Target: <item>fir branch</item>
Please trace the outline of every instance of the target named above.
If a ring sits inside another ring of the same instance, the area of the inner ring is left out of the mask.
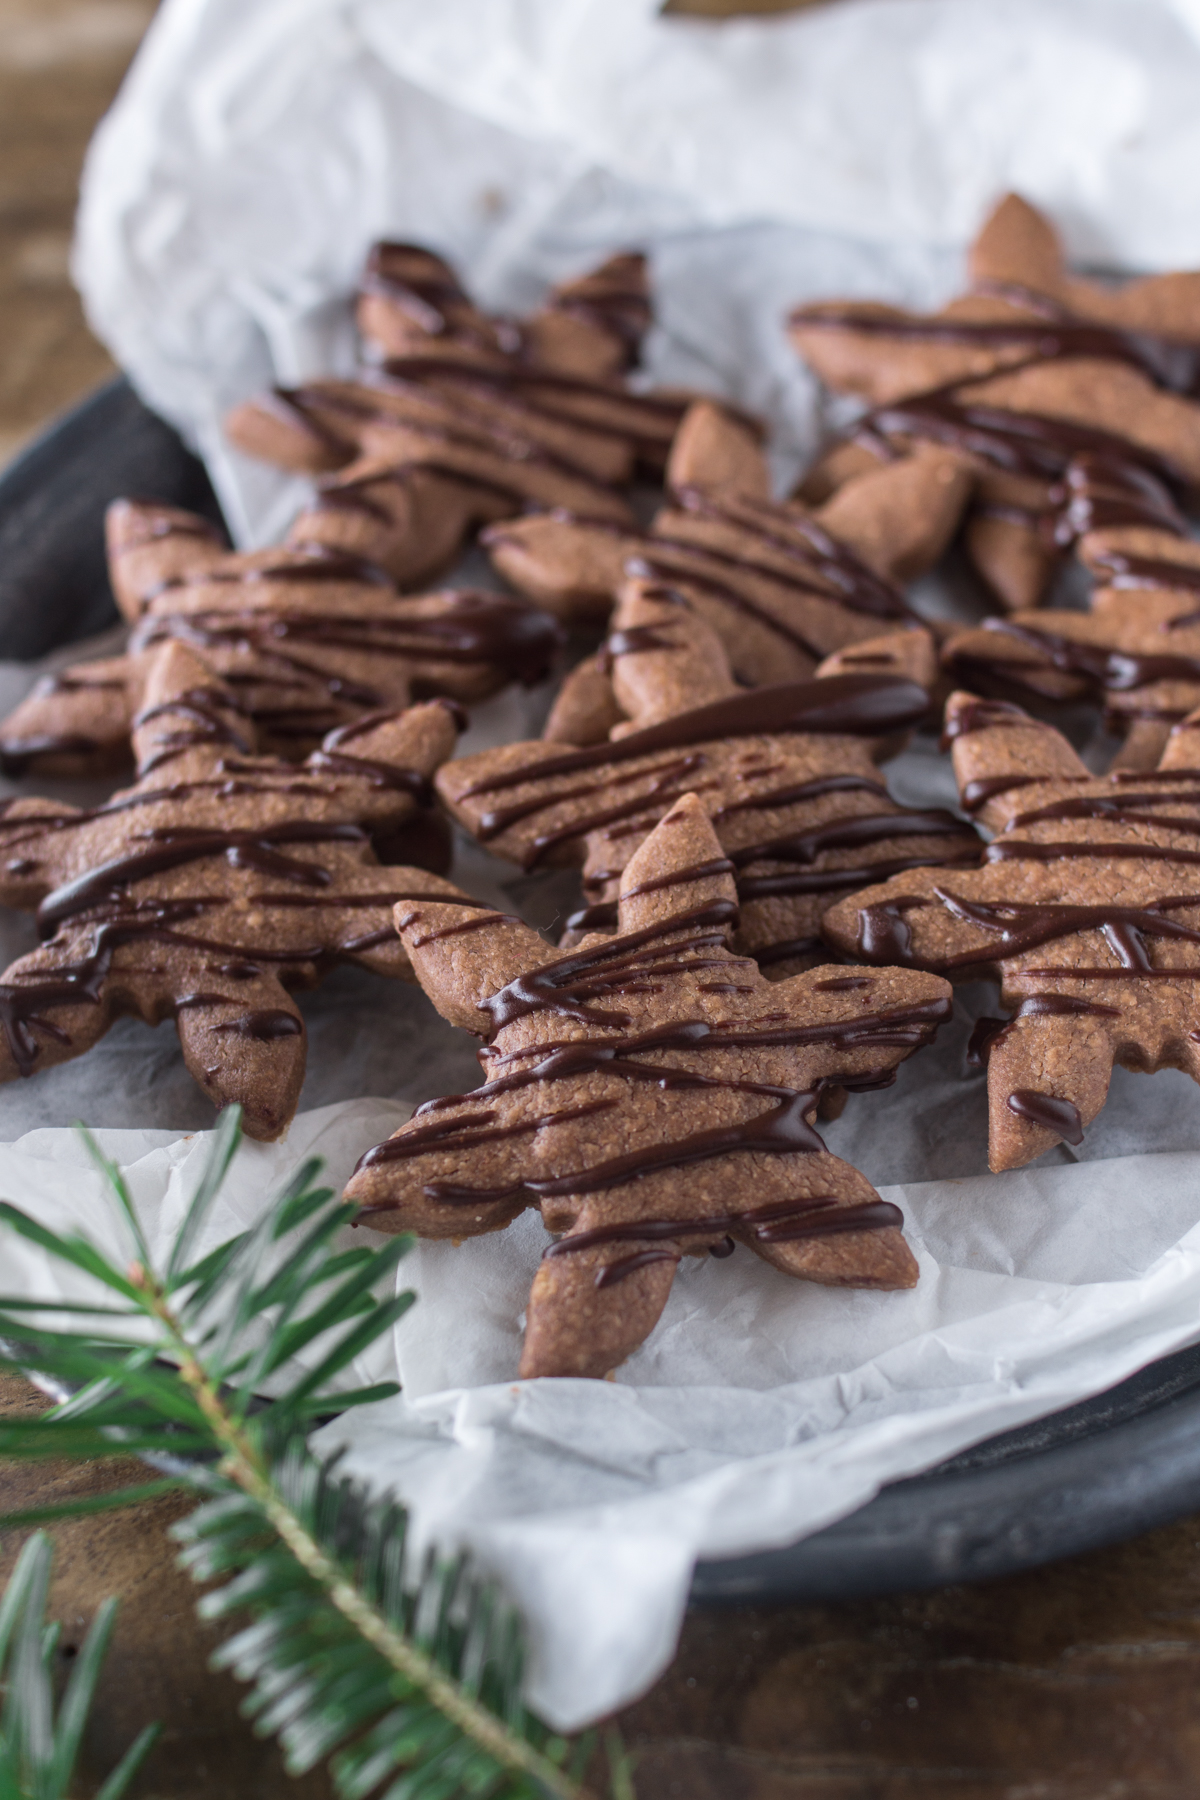
[[[46,1621],[52,1554],[49,1538],[38,1531],[24,1545],[0,1604],[0,1689],[4,1694],[0,1719],[0,1793],[8,1800],[64,1800],[71,1786],[84,1731],[114,1623],[117,1603],[111,1599],[103,1601],[73,1664],[71,1676],[55,1713],[52,1668],[60,1630]],[[101,1788],[96,1800],[121,1800],[160,1732],[153,1724],[139,1734]]]
[[[204,1174],[161,1271],[156,1269],[121,1174],[92,1146],[131,1236],[136,1257],[122,1270],[82,1236],[61,1238],[15,1207],[0,1202],[0,1221],[108,1289],[114,1304],[92,1310],[0,1300],[0,1365],[33,1368],[71,1396],[39,1420],[0,1420],[0,1456],[140,1454],[164,1471],[164,1480],[111,1497],[113,1504],[176,1484],[202,1491],[207,1500],[173,1531],[184,1545],[182,1560],[198,1581],[224,1583],[199,1603],[203,1615],[224,1621],[249,1612],[252,1620],[223,1646],[217,1660],[254,1685],[245,1706],[260,1733],[280,1736],[291,1771],[301,1773],[327,1757],[342,1800],[470,1795],[479,1800],[587,1800],[581,1779],[593,1742],[562,1740],[527,1712],[522,1701],[523,1637],[514,1612],[466,1560],[429,1557],[413,1572],[403,1507],[370,1498],[306,1447],[313,1419],[396,1393],[394,1382],[340,1389],[347,1369],[404,1315],[414,1296],[390,1291],[410,1239],[340,1251],[334,1242],[354,1212],[318,1183],[319,1162],[305,1163],[254,1227],[195,1260],[205,1221],[239,1142],[234,1108],[222,1115]],[[629,1764],[617,1742],[607,1747],[614,1794],[630,1795]]]

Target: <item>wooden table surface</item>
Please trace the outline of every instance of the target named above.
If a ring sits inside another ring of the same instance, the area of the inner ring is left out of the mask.
[[[1200,1516],[1110,1550],[986,1586],[812,1608],[734,1609],[690,1614],[673,1669],[620,1721],[638,1760],[639,1800],[1097,1800],[1191,1800],[1200,1794]],[[87,140],[153,10],[150,0],[0,0],[0,463],[47,419],[103,377],[112,365],[87,332],[66,272],[77,171]],[[69,1655],[103,1596],[118,1593],[124,1603],[86,1751],[89,1792],[147,1720],[162,1720],[165,1734],[136,1791],[163,1800],[316,1800],[330,1791],[322,1773],[290,1781],[273,1746],[257,1741],[237,1715],[237,1684],[205,1667],[216,1637],[196,1620],[192,1585],[175,1570],[167,1529],[187,1503],[175,1498],[59,1528],[53,1611],[64,1622],[63,1655]],[[115,1484],[121,1470],[89,1467],[2,1471],[5,1508]],[[19,1410],[41,1404],[31,1389],[0,1381],[0,1406]],[[737,0],[675,0],[671,11],[741,11]],[[0,1577],[6,1575],[20,1543],[13,1533],[0,1546]],[[755,10],[779,10],[788,0],[762,0]]]

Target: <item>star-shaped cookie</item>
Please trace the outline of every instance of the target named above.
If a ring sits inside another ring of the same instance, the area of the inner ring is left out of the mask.
[[[853,435],[818,467],[802,490],[814,503],[866,467],[932,441],[952,451],[977,471],[976,496],[966,530],[966,547],[984,579],[1006,608],[1037,605],[1055,560],[1055,529],[1063,525],[1071,470],[1079,457],[1102,460],[1123,490],[1152,481],[1196,493],[1200,479],[1200,275],[1165,275],[1110,290],[1066,276],[1061,248],[1049,222],[1012,194],[993,212],[970,251],[970,291],[932,316],[865,302],[833,302],[801,307],[791,318],[792,341],[830,388],[863,396],[872,407]]]
[[[607,619],[624,576],[631,570],[673,583],[720,635],[738,679],[752,685],[804,678],[825,657],[894,625],[919,624],[895,583],[918,575],[939,557],[958,521],[972,478],[960,459],[934,447],[845,483],[825,508],[814,511],[772,501],[767,463],[756,434],[712,401],[692,404],[676,436],[667,466],[668,501],[645,532],[561,509],[504,521],[487,528],[482,539],[497,569],[520,591],[566,620]]]
[[[554,618],[521,599],[479,591],[456,590],[401,597],[385,573],[347,553],[302,543],[240,555],[228,552],[207,522],[181,510],[145,502],[117,501],[108,512],[108,544],[113,586],[123,613],[134,627],[128,656],[72,666],[42,682],[0,727],[0,754],[10,772],[33,767],[55,773],[94,772],[128,763],[130,728],[145,678],[146,653],[167,640],[188,643],[233,688],[255,724],[259,748],[294,759],[314,748],[326,733],[371,710],[404,708],[414,695],[445,694],[467,702],[481,699],[514,679],[532,685],[549,671],[565,638]]]
[[[929,644],[918,632],[900,632],[856,652],[865,666],[816,680],[745,690],[734,681],[719,638],[679,592],[635,578],[624,587],[605,654],[611,663],[611,679],[593,664],[565,686],[550,728],[567,705],[601,707],[606,679],[619,716],[608,738],[574,750],[547,740],[509,744],[449,763],[438,773],[437,788],[453,816],[492,851],[527,868],[582,865],[589,907],[570,924],[581,930],[613,924],[623,872],[646,837],[685,792],[698,794],[711,816],[723,850],[735,866],[742,918],[734,942],[776,975],[790,974],[818,951],[820,914],[835,896],[914,863],[975,861],[979,843],[973,830],[949,813],[913,811],[896,804],[879,778],[871,754],[922,718],[929,705],[925,689],[904,674],[903,654]]]
[[[250,1136],[270,1139],[282,1132],[294,1112],[305,1070],[306,1032],[289,990],[313,986],[336,962],[349,959],[384,975],[412,979],[407,957],[391,923],[399,900],[459,892],[432,874],[378,864],[371,843],[394,835],[429,797],[429,777],[453,746],[458,726],[444,702],[370,715],[328,736],[301,766],[255,755],[252,723],[195,653],[175,642],[155,653],[134,735],[139,780],[101,806],[85,811],[35,797],[7,801],[0,813],[0,903],[36,912],[43,944],[8,967],[0,984],[0,1079],[29,1075],[83,1053],[125,1012],[153,1024],[173,1016],[188,1069],[217,1106],[240,1102]]]
[[[590,936],[567,956],[550,959],[545,941],[519,921],[443,901],[398,906],[396,922],[423,987],[446,1018],[490,1040],[480,1054],[487,1083],[473,1093],[430,1102],[399,1133],[364,1156],[346,1191],[374,1227],[454,1240],[501,1229],[532,1204],[558,1239],[542,1260],[529,1299],[521,1375],[604,1376],[654,1329],[683,1254],[726,1255],[742,1243],[787,1275],[844,1287],[905,1288],[917,1279],[897,1208],[882,1202],[863,1176],[828,1152],[810,1124],[824,1083],[853,1088],[885,1085],[902,1059],[928,1040],[949,1011],[947,984],[928,975],[825,967],[773,985],[726,946],[737,908],[732,872],[699,801],[689,794],[675,804],[624,870],[617,937]]]
[[[1155,768],[1172,728],[1200,705],[1200,544],[1149,529],[1126,529],[1088,533],[1082,551],[1101,585],[1092,593],[1090,612],[1041,609],[953,634],[944,645],[943,660],[956,680],[984,694],[1035,697],[1040,703],[1102,698],[1112,728],[1126,735],[1114,768]]]
[[[915,870],[843,901],[825,914],[824,933],[832,944],[871,963],[914,965],[963,980],[995,975],[1012,1018],[976,1049],[988,1062],[991,1168],[1002,1171],[1026,1163],[1060,1141],[1076,1144],[1105,1101],[1113,1062],[1145,1072],[1174,1066],[1200,1078],[1200,713],[1175,728],[1157,770],[1093,777],[1055,728],[1035,721],[1015,706],[958,693],[947,704],[947,725],[963,804],[997,833],[975,870]]]
[[[644,264],[639,256],[621,256],[555,294],[541,311],[525,322],[488,317],[470,301],[445,262],[414,246],[382,245],[372,254],[358,311],[367,364],[356,381],[318,381],[256,398],[235,410],[226,423],[231,442],[250,455],[322,477],[315,500],[297,518],[290,536],[360,554],[388,569],[403,586],[415,585],[449,564],[474,526],[519,512],[527,505],[563,506],[619,524],[633,524],[622,493],[640,461],[660,468],[686,402],[675,395],[634,393],[622,379],[650,316]]]

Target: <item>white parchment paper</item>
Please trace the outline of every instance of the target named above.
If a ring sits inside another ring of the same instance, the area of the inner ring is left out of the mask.
[[[1200,0],[854,0],[781,20],[663,21],[644,0],[167,0],[89,159],[75,264],[93,322],[146,396],[204,450],[239,538],[262,542],[284,527],[304,488],[227,452],[218,423],[229,404],[264,384],[351,367],[350,295],[365,247],[380,234],[424,240],[447,252],[488,304],[518,308],[613,247],[650,247],[660,321],[650,341],[650,373],[741,398],[771,419],[781,481],[817,441],[822,405],[778,329],[788,304],[825,294],[879,294],[926,306],[952,290],[980,211],[1013,184],[1051,208],[1079,257],[1114,268],[1200,262]],[[790,1282],[747,1253],[682,1268],[662,1322],[612,1382],[514,1382],[524,1299],[546,1236],[534,1215],[483,1242],[418,1246],[399,1272],[421,1297],[364,1374],[399,1373],[404,1397],[325,1428],[359,1475],[410,1500],[420,1535],[469,1542],[523,1606],[533,1637],[529,1698],[554,1723],[571,1728],[634,1696],[669,1661],[694,1559],[787,1543],[854,1509],[886,1482],[1102,1388],[1200,1334],[1200,1095],[1182,1075],[1115,1075],[1110,1102],[1082,1145],[1000,1178],[986,1174],[984,1076],[964,1063],[969,1023],[993,998],[983,985],[962,990],[955,1021],[884,1093],[854,1097],[827,1139],[905,1210],[922,1281],[903,1295],[833,1293]],[[209,1107],[185,1075],[172,1029],[124,1022],[87,1058],[0,1091],[0,1191],[60,1225],[73,1220],[110,1244],[119,1230],[65,1125],[85,1117],[133,1175],[152,1239],[168,1235],[202,1156]],[[280,1145],[244,1148],[213,1235],[252,1219],[274,1184],[315,1147],[338,1179],[420,1099],[475,1084],[474,1050],[413,989],[344,970],[303,1002],[311,1049],[302,1113]],[[529,880],[464,850],[456,878],[547,926],[571,904],[569,880]],[[891,765],[894,784],[911,803],[953,803],[948,765],[924,742]],[[504,696],[478,719],[470,747],[529,732],[547,696]],[[3,1287],[54,1293],[45,1263],[6,1247]],[[32,941],[27,921],[2,917],[5,957]],[[0,669],[0,704],[12,704],[31,676]]]
[[[816,397],[778,326],[788,305],[828,294],[877,295],[924,306],[952,289],[962,248],[995,198],[1012,186],[1052,210],[1077,257],[1112,268],[1169,267],[1199,263],[1200,0],[844,0],[792,16],[713,22],[661,17],[653,0],[167,0],[88,158],[74,267],[94,326],[147,398],[204,451],[232,526],[242,541],[269,542],[295,510],[304,486],[229,452],[219,426],[229,406],[264,385],[351,367],[354,344],[348,300],[369,242],[383,235],[427,242],[449,255],[488,305],[522,308],[545,286],[632,242],[651,249],[660,322],[647,359],[656,380],[688,380],[763,410],[775,429],[782,467],[813,450],[820,418]]]

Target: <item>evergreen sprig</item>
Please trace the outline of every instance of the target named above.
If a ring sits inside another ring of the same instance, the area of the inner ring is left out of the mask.
[[[465,1556],[411,1555],[403,1506],[373,1498],[309,1450],[306,1434],[319,1419],[396,1393],[396,1383],[341,1387],[354,1362],[406,1312],[415,1296],[394,1293],[395,1272],[412,1239],[339,1250],[335,1241],[354,1213],[318,1182],[320,1160],[307,1160],[253,1227],[200,1257],[196,1246],[240,1139],[240,1115],[231,1107],[221,1116],[203,1175],[162,1270],[157,1269],[121,1172],[88,1140],[130,1234],[132,1258],[123,1269],[81,1234],[57,1235],[16,1206],[0,1202],[0,1221],[56,1259],[91,1276],[108,1294],[103,1304],[0,1298],[0,1366],[33,1371],[64,1398],[42,1418],[0,1421],[0,1456],[143,1457],[164,1474],[99,1497],[0,1517],[0,1528],[126,1504],[178,1486],[201,1490],[204,1503],[173,1529],[196,1580],[224,1582],[199,1603],[204,1616],[223,1621],[248,1613],[251,1621],[224,1643],[217,1660],[253,1686],[244,1708],[262,1735],[277,1735],[294,1774],[329,1758],[336,1792],[346,1800],[546,1800],[586,1800],[582,1774],[594,1746],[559,1738],[527,1711],[521,1698],[524,1642],[517,1615]],[[615,1744],[608,1757],[614,1792],[630,1793],[627,1759]]]
[[[52,1558],[51,1544],[43,1532],[37,1532],[24,1545],[0,1604],[0,1688],[4,1701],[0,1717],[0,1795],[5,1800],[64,1800],[70,1789],[84,1729],[90,1711],[117,1610],[116,1600],[104,1600],[72,1665],[71,1674],[59,1704],[55,1705],[53,1669],[61,1628],[46,1621]],[[158,1725],[147,1725],[97,1792],[96,1800],[121,1800],[159,1733]]]

